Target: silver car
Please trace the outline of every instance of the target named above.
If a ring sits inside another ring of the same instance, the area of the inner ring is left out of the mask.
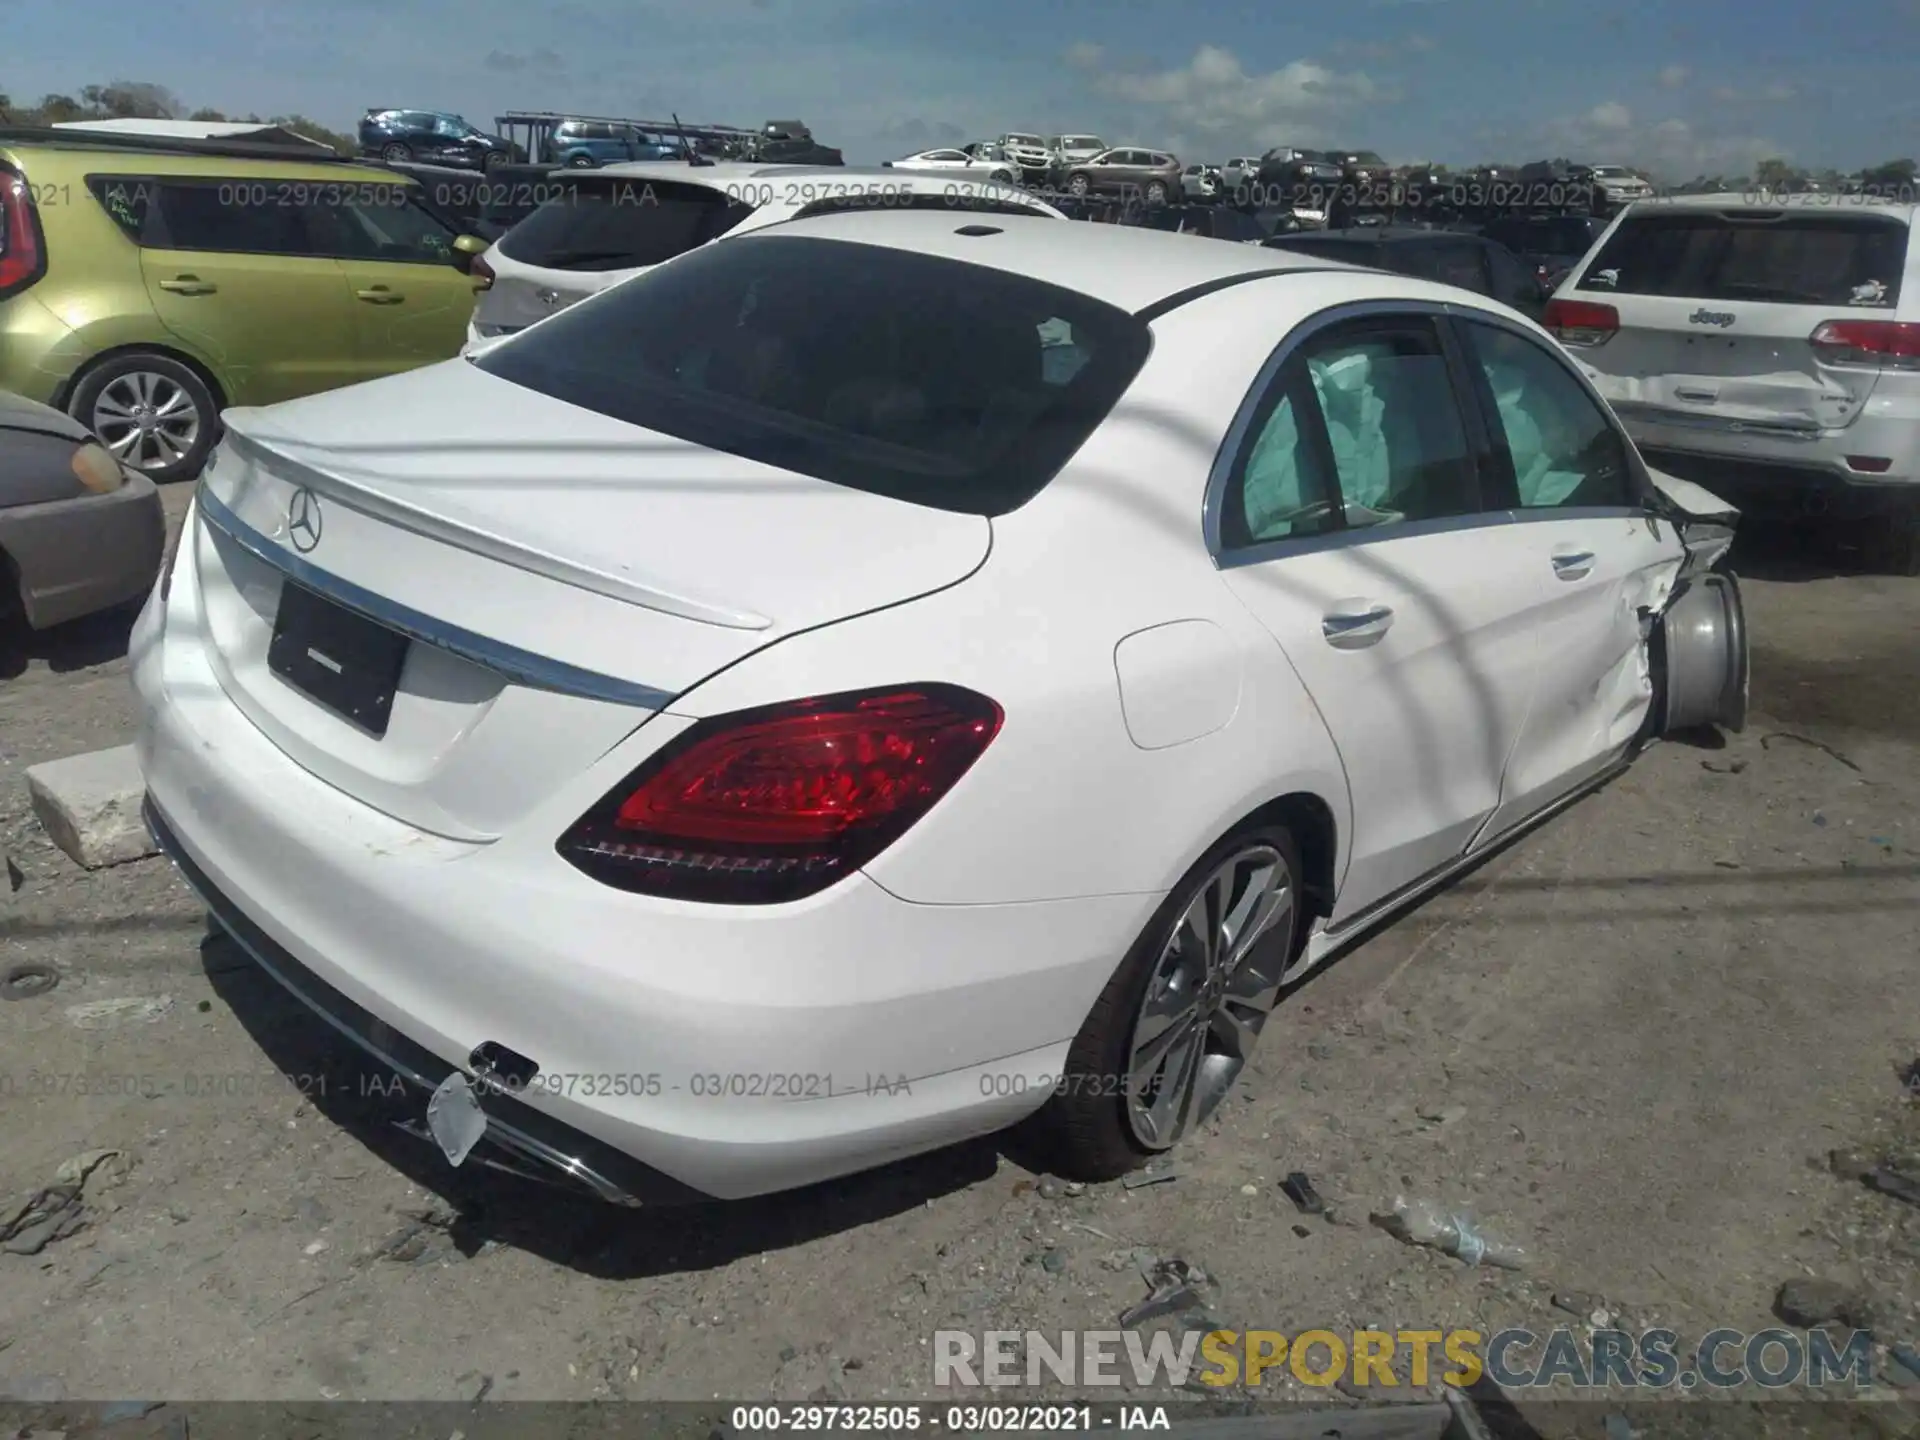
[[[166,526],[158,490],[149,478],[124,466],[79,423],[58,410],[0,390],[0,625],[16,614],[34,631],[141,599],[152,589],[165,549]]]

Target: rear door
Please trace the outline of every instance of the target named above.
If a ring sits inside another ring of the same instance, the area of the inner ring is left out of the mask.
[[[1453,327],[1493,445],[1488,483],[1518,521],[1507,529],[1513,553],[1533,591],[1535,692],[1529,715],[1507,768],[1501,807],[1484,832],[1491,839],[1612,764],[1637,734],[1652,696],[1642,612],[1658,609],[1683,556],[1677,535],[1645,510],[1647,495],[1630,444],[1560,352],[1517,326],[1461,311]]]
[[[1508,756],[1524,725],[1534,688],[1536,578],[1532,543],[1479,488],[1485,445],[1474,403],[1450,366],[1439,318],[1428,309],[1330,322],[1285,354],[1246,417],[1243,442],[1222,484],[1215,542],[1223,579],[1269,631],[1318,706],[1342,754],[1355,814],[1349,866],[1332,921],[1336,929],[1459,856],[1496,811]]]
[[[357,377],[356,338],[339,263],[314,249],[298,201],[312,183],[242,178],[92,177],[96,194],[120,224],[140,241],[143,279],[159,320],[214,369],[232,405],[270,404],[351,382]]]
[[[496,243],[488,258],[496,279],[481,297],[474,319],[485,337],[516,332],[643,269],[662,263],[725,233],[752,212],[755,205],[713,186],[586,173],[552,185],[557,191]],[[770,194],[771,185],[756,188]]]
[[[315,250],[336,257],[343,280],[342,305],[354,319],[356,379],[373,379],[455,356],[460,349],[474,308],[473,281],[451,263],[454,231],[413,198],[410,186],[315,186],[305,211]]]
[[[1631,210],[1560,292],[1564,298],[1610,305],[1618,312],[1619,331],[1581,356],[1603,375],[1602,391],[1624,417],[1794,437],[1847,427],[1858,417],[1875,389],[1879,369],[1826,363],[1811,339],[1825,321],[1892,319],[1901,295],[1910,228],[1905,215],[1873,214],[1858,206],[1703,209],[1644,205]]]

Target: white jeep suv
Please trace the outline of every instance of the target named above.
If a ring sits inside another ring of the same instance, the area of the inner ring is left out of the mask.
[[[1866,522],[1877,567],[1904,575],[1920,575],[1920,246],[1911,243],[1917,205],[1858,197],[1720,194],[1641,202],[1626,209],[1559,286],[1544,319],[1609,400],[1651,465],[1708,487],[1751,514],[1819,514]]]

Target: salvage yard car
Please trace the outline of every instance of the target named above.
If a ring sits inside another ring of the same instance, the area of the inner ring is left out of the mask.
[[[473,305],[472,280],[462,271],[484,241],[461,235],[427,205],[414,179],[370,164],[312,160],[312,148],[0,127],[0,386],[63,409],[87,425],[116,456],[160,483],[193,478],[214,443],[223,406],[267,404],[441,360],[458,352]]]
[[[467,348],[523,329],[568,306],[712,240],[813,214],[854,210],[927,209],[1061,218],[1058,210],[1025,189],[963,175],[905,173],[888,167],[813,170],[724,163],[694,169],[681,165],[611,166],[584,177],[575,172],[556,174],[549,199],[471,265],[482,289],[467,336]]]
[[[131,644],[150,826],[219,921],[260,964],[406,1081],[448,1162],[488,1157],[626,1202],[751,1196],[831,1178],[1028,1119],[1060,1173],[1109,1178],[1175,1146],[1229,1093],[1284,988],[1379,921],[1620,771],[1649,740],[1687,726],[1744,723],[1747,650],[1724,505],[1650,473],[1602,400],[1538,326],[1455,288],[1143,229],[922,211],[802,219],[701,248],[466,359],[273,408],[236,411]]]
[[[1654,464],[1711,487],[1752,512],[1861,521],[1873,561],[1891,574],[1920,576],[1920,246],[1912,243],[1917,205],[1861,198],[1835,205],[1829,197],[1700,195],[1626,209],[1556,291],[1545,321],[1572,350]]]
[[[21,619],[34,631],[140,600],[150,591],[162,558],[166,527],[158,492],[150,480],[124,466],[73,419],[54,409],[0,390],[0,643],[10,622]]]

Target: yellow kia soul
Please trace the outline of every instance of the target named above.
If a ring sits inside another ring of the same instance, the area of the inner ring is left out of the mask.
[[[217,436],[219,412],[227,406],[269,404],[451,358],[463,345],[475,294],[467,270],[485,242],[459,235],[427,206],[418,184],[392,170],[304,156],[286,143],[166,139],[51,129],[0,129],[0,388],[67,410],[128,465],[161,482],[196,476]]]

